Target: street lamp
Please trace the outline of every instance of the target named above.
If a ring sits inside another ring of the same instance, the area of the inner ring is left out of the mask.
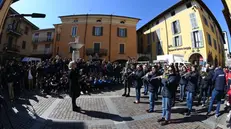
[[[34,13],[30,14],[12,14],[8,16],[11,17],[17,17],[21,18],[22,17],[26,17],[39,18],[45,18],[46,16],[46,14]]]

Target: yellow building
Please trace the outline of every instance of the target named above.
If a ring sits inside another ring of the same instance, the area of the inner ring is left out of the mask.
[[[200,0],[182,0],[166,10],[160,14],[143,26],[137,31],[138,43],[138,53],[151,53],[151,58],[152,60],[156,59],[156,55],[177,54],[184,55],[184,60],[187,61],[201,63],[201,64],[205,62],[210,64],[219,65],[223,65],[224,61],[223,54],[224,46],[223,48],[224,41],[221,28],[218,22],[215,17],[206,5]]]
[[[48,29],[44,29],[36,30],[34,31],[32,37],[33,49],[31,55],[33,57],[37,57],[45,59],[50,58],[52,55],[52,48],[54,39],[55,29],[53,28],[46,28]]]
[[[1,60],[9,59],[10,58],[14,57],[20,59],[21,57],[30,56],[32,51],[32,45],[33,47],[32,40],[32,32],[39,29],[38,27],[29,21],[25,18],[7,17],[5,20],[5,21],[1,37],[0,38],[0,50]],[[8,12],[7,16],[14,14],[20,14],[12,8],[10,8]]]
[[[222,0],[222,2],[224,6],[223,13],[227,23],[230,33],[231,35],[231,0]]]
[[[4,23],[6,17],[9,9],[10,9],[10,5],[15,2],[19,0],[0,0],[0,35],[2,32],[2,30]]]

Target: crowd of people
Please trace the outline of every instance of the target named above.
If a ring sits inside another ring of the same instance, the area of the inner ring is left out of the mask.
[[[198,105],[202,105],[202,107],[208,105],[208,110],[206,115],[210,115],[214,102],[217,102],[215,117],[219,116],[220,107],[222,98],[225,98],[227,92],[231,95],[230,85],[231,83],[231,69],[211,66],[208,64],[204,67],[193,65],[188,66],[173,64],[172,65],[156,63],[158,64],[140,64],[128,61],[123,67],[122,64],[103,61],[85,61],[79,58],[76,62],[69,59],[54,58],[54,59],[47,60],[40,62],[18,62],[14,60],[7,61],[4,65],[0,66],[0,80],[1,88],[7,89],[10,101],[14,101],[21,93],[24,89],[31,90],[37,89],[46,94],[54,94],[69,93],[72,100],[73,111],[79,111],[82,109],[76,105],[76,99],[82,94],[89,94],[94,90],[98,90],[105,87],[120,84],[124,84],[124,94],[121,96],[130,97],[130,87],[132,87],[136,90],[136,99],[133,104],[140,104],[141,88],[144,87],[143,95],[149,95],[149,109],[145,111],[149,113],[155,112],[155,101],[157,101],[160,94],[162,97],[162,117],[157,121],[164,125],[169,124],[171,117],[171,110],[175,105],[176,100],[182,101],[186,101],[187,110],[184,115],[190,116],[194,105],[193,101],[196,99]],[[175,97],[179,88],[179,98]],[[228,116],[231,117],[231,111]]]
[[[136,104],[140,104],[141,88],[144,87],[143,95],[149,95],[149,109],[145,111],[149,113],[155,112],[155,101],[158,100],[158,95],[162,95],[162,117],[157,121],[162,123],[160,125],[165,125],[170,123],[171,115],[171,110],[175,105],[176,100],[182,101],[186,101],[187,110],[185,113],[186,116],[190,116],[192,111],[193,106],[197,106],[201,105],[203,107],[208,106],[206,117],[210,115],[214,102],[217,103],[215,116],[216,118],[220,115],[219,111],[220,111],[221,100],[226,98],[227,91],[231,95],[230,85],[231,83],[231,68],[226,68],[210,66],[209,64],[203,67],[202,66],[192,65],[189,66],[173,64],[170,65],[166,64],[162,65],[159,63],[152,65],[147,64],[141,65],[128,64],[124,69],[123,75],[127,79],[124,79],[124,88],[125,88],[123,96],[130,96],[130,87],[134,87],[136,91],[136,100],[133,102]],[[229,123],[231,114],[229,113],[227,120]],[[179,98],[176,97],[177,92],[179,89]],[[193,101],[197,101],[197,105],[194,105]],[[231,99],[228,99],[228,106]]]

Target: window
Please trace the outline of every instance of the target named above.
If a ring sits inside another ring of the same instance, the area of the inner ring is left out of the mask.
[[[23,41],[22,44],[22,49],[25,49],[26,47],[26,41]]]
[[[25,33],[27,36],[29,29],[28,27],[27,27],[25,27],[24,35]]]
[[[94,25],[93,30],[93,36],[102,36],[103,34],[103,27],[95,27]]]
[[[199,31],[195,31],[191,33],[192,47],[194,48],[198,48],[203,47],[203,34],[201,30]]]
[[[157,20],[156,23],[157,26],[159,24],[159,20]]]
[[[77,27],[75,26],[73,27],[72,28],[72,37],[76,37],[77,35]]]
[[[52,39],[52,32],[47,32],[47,41],[51,41]]]
[[[206,25],[208,26],[208,22],[206,18],[204,17],[206,16],[203,16],[203,20]]]
[[[39,38],[39,33],[35,33],[34,36],[34,42],[38,42]]]
[[[203,13],[203,8],[201,6],[200,8]]]
[[[192,6],[191,2],[190,2],[186,4],[187,9],[188,8],[192,7]]]
[[[122,21],[119,23],[124,24],[125,24],[125,21]]]
[[[6,0],[0,0],[0,10],[2,8],[5,1]]]
[[[99,20],[95,21],[97,22],[101,22],[100,18]]]
[[[73,22],[75,23],[79,21],[77,20],[76,18]]]
[[[117,33],[118,37],[127,37],[127,29],[125,28],[117,28]]]
[[[172,43],[173,47],[183,46],[182,45],[182,40],[181,36],[175,36],[173,39],[173,45]]]
[[[157,42],[157,55],[163,55],[162,42]]]
[[[45,44],[45,48],[50,48],[50,44]]]
[[[175,20],[172,24],[172,32],[173,34],[177,34],[180,33],[180,24],[178,19],[176,22]]]
[[[214,45],[215,50],[217,50],[217,44],[215,39],[213,39]]]
[[[171,16],[174,16],[175,15],[175,11],[172,11],[171,14]]]
[[[215,33],[214,28],[212,24],[210,24],[211,29],[213,33]]]
[[[100,51],[100,43],[94,43],[94,52],[99,53]]]
[[[37,44],[33,44],[33,50],[36,50],[37,48]]]
[[[208,43],[211,47],[212,45],[211,37],[209,33],[207,33],[207,34]]]
[[[148,44],[151,44],[151,34],[149,33],[148,32],[147,37]]]
[[[124,54],[125,48],[124,49],[124,44],[120,44],[119,47],[119,52],[120,54]]]
[[[60,34],[56,34],[56,40],[59,41],[60,41]]]
[[[198,26],[195,13],[191,13],[190,16],[190,18],[192,29],[194,29],[198,28]]]

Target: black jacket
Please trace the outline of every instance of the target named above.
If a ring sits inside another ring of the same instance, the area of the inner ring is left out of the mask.
[[[187,85],[188,82],[186,78],[184,77],[186,76],[182,76],[186,73],[188,72],[182,72],[184,71],[180,72],[180,76],[181,76],[179,84],[182,85]]]
[[[185,76],[188,81],[186,89],[188,89],[186,90],[192,93],[196,92],[196,89],[198,85],[199,77],[198,73],[196,72],[191,72],[191,73]]]
[[[163,88],[162,92],[162,96],[166,98],[172,98],[174,93],[174,88],[177,83],[177,78],[175,74],[169,74],[167,79],[162,79]]]
[[[148,90],[149,92],[153,92],[159,90],[156,88],[158,88],[160,84],[159,85],[160,80],[159,82],[160,79],[154,78],[158,76],[158,75],[157,71],[156,73],[154,73],[150,75],[148,75],[148,81],[147,79],[148,83]]]
[[[210,81],[210,77],[207,72],[207,75],[200,75],[199,77],[199,81],[200,89],[207,89],[209,86]]]
[[[142,70],[139,70],[135,71],[136,72],[132,75],[133,81],[133,87],[137,88],[141,88],[143,83],[142,82],[142,78],[144,75],[143,71]]]
[[[76,98],[80,96],[80,90],[79,79],[78,70],[70,70],[69,73],[68,77],[69,81],[70,95],[72,97]]]
[[[215,90],[220,91],[224,91],[225,89],[226,80],[225,76],[226,78],[224,71],[220,68],[216,70],[214,75],[212,81],[215,82]]]

